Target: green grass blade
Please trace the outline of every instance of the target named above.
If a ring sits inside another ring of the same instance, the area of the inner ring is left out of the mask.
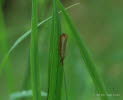
[[[94,83],[96,88],[100,90],[101,93],[106,95],[106,93],[103,83],[100,78],[96,69],[96,65],[95,65],[93,60],[92,59],[90,54],[83,40],[80,38],[79,33],[72,22],[72,21],[68,14],[65,10],[63,6],[62,5],[59,0],[57,0],[57,3],[61,11],[62,11],[68,25],[71,31],[71,34],[72,36],[75,40],[80,50],[81,55],[85,63],[89,73],[90,73],[90,75]],[[108,97],[106,96],[101,96],[101,99],[104,100],[108,100]]]
[[[30,58],[31,74],[31,78],[32,88],[33,96],[33,100],[41,100],[41,96],[40,93],[41,89],[40,74],[39,57],[38,50],[38,39],[39,41],[38,34],[38,30],[37,26],[38,20],[38,0],[32,0],[32,29],[31,27],[32,31],[31,36],[31,41],[30,54]]]
[[[53,14],[52,27],[50,39],[50,43],[49,56],[49,79],[48,83],[49,87],[48,94],[48,100],[61,100],[61,91],[62,83],[61,85],[60,80],[62,80],[61,77],[62,79],[62,74],[60,73],[59,72],[61,68],[60,63],[59,47],[59,42],[61,31],[60,21],[58,13],[58,9],[56,4],[56,0],[53,0]]]
[[[5,65],[7,61],[9,56],[14,49],[24,40],[29,36],[30,36],[31,32],[32,32],[31,29],[29,30],[23,34],[23,35],[19,37],[11,47],[8,52],[3,59],[0,65],[0,75],[2,71],[3,70]],[[38,27],[39,27],[47,22],[52,19],[52,15],[51,17],[49,17],[46,19],[40,22],[37,26]],[[77,4],[74,4],[66,8],[67,9],[69,9],[73,7],[78,5],[80,3],[75,3]],[[60,11],[59,13],[61,13]]]

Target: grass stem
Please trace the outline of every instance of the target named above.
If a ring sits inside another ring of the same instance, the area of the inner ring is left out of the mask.
[[[30,55],[30,62],[31,70],[32,88],[33,96],[33,100],[41,100],[41,95],[40,93],[41,89],[40,74],[41,76],[40,71],[39,62],[38,47],[38,30],[37,26],[38,22],[38,0],[32,0],[32,26],[31,31],[32,29],[31,40]]]

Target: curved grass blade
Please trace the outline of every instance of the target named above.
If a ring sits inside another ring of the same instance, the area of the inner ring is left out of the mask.
[[[24,98],[32,97],[32,90],[24,90],[24,91],[12,93],[10,96],[10,100],[15,100],[19,99]],[[46,97],[47,97],[47,93],[43,91],[41,92],[41,96]]]
[[[101,79],[98,74],[97,69],[96,71],[96,66],[92,58],[91,59],[91,55],[86,46],[83,40],[80,38],[79,33],[73,23],[71,19],[68,14],[59,0],[57,0],[58,7],[59,7],[61,11],[62,11],[67,23],[69,28],[70,28],[71,32],[71,36],[75,39],[76,43],[78,46],[80,50],[81,56],[84,61],[84,63],[85,63],[89,73],[90,73],[90,75],[93,81],[96,88],[99,89],[100,92],[106,96],[101,96],[101,99],[104,100],[108,100],[108,99],[105,89],[104,85]]]
[[[29,30],[23,34],[23,35],[19,37],[11,47],[8,52],[3,59],[0,65],[0,75],[2,71],[3,70],[5,65],[7,61],[9,56],[14,49],[24,40],[29,36],[30,36],[31,32],[32,32],[31,29]],[[46,19],[40,22],[37,26],[38,27],[39,27],[47,22],[52,19],[52,16],[51,16]],[[81,3],[77,3],[75,4],[74,4],[66,8],[67,9],[69,9],[73,7],[78,5],[79,4]],[[58,12],[61,13],[61,12],[62,11]]]

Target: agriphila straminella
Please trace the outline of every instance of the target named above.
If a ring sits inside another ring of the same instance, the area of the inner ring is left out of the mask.
[[[61,60],[60,61],[62,64],[63,66],[65,56],[66,46],[68,37],[67,34],[63,33],[64,34],[61,34],[60,38],[60,42],[59,47],[60,45],[59,51]]]
[[[64,67],[64,61],[66,49],[67,41],[68,37],[67,34],[63,33],[60,35],[59,51],[60,55],[60,63],[62,64],[64,76],[64,81],[66,94],[66,100],[68,100],[67,87],[67,83],[65,71],[63,65]]]

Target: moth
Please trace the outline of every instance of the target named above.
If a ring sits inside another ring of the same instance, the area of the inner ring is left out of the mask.
[[[60,35],[60,43],[59,41],[60,45],[59,43],[60,48],[59,46],[60,58],[62,59],[60,61],[63,65],[64,61],[65,55],[67,40],[68,38],[67,34],[64,33]]]
[[[59,49],[60,57],[60,62],[63,66],[64,62],[65,54],[67,42],[68,38],[67,34],[63,33],[60,35]],[[67,89],[66,76],[65,78],[66,74],[65,76],[65,71],[63,67],[64,77],[64,79],[66,92],[66,100],[68,100]]]

